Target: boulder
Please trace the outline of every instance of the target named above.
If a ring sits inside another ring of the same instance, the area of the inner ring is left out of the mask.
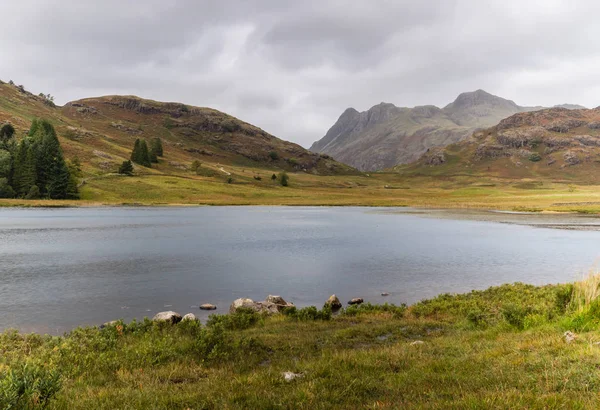
[[[391,294],[388,292],[383,292],[382,291],[381,296],[385,296],[383,297],[388,296]]]
[[[294,305],[285,301],[284,299],[279,296],[275,296],[269,295],[267,300],[259,302],[254,301],[248,298],[241,298],[237,299],[231,304],[230,309],[230,313],[235,313],[239,309],[251,309],[259,313],[273,314],[281,312],[284,308],[289,307],[293,307]],[[271,301],[279,302],[280,303],[275,303]]]
[[[100,329],[105,329],[103,328],[115,326],[120,323],[119,322],[118,320],[114,320],[112,321],[106,322],[99,326]]]
[[[199,306],[199,309],[204,310],[216,310],[217,308],[218,307],[212,304],[207,303]]]
[[[338,298],[334,293],[333,295],[331,295],[325,303],[325,306],[327,306],[331,308],[333,310],[340,309],[342,306],[342,304]]]
[[[195,321],[197,320],[196,316],[192,313],[187,313],[189,314],[184,315],[181,321]]]
[[[182,319],[181,315],[179,313],[172,311],[167,311],[163,312],[160,312],[156,314],[153,318],[154,321],[166,321],[175,324],[181,321]]]
[[[237,298],[230,306],[229,312],[231,313],[235,313],[238,309],[251,309],[256,311],[260,310],[257,308],[256,301],[255,303],[252,299],[246,298]]]
[[[363,298],[354,298],[349,301],[348,302],[349,305],[358,305],[363,303],[364,302]]]
[[[568,151],[563,154],[563,158],[566,164],[570,165],[568,166],[573,166],[579,164],[581,161],[579,157],[575,152],[571,151]]]
[[[294,304],[287,302],[280,296],[269,295],[266,299],[265,302],[261,302],[265,305],[268,305],[268,309],[272,308],[273,307],[269,305],[274,305],[274,306],[278,311],[282,311],[284,308],[293,307],[294,307]]]

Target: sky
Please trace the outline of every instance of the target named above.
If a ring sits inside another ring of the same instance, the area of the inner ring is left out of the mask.
[[[409,107],[428,104],[443,106],[454,100],[459,93],[481,89],[527,106],[573,103],[591,107],[600,106],[600,2],[592,0],[304,0],[300,1],[272,0],[104,0],[100,2],[61,0],[0,0],[0,79],[21,84],[34,93],[51,93],[59,104],[82,98],[113,94],[130,94],[161,101],[172,101],[218,109],[260,127],[274,135],[307,146],[323,136],[347,107],[363,111],[383,101]]]

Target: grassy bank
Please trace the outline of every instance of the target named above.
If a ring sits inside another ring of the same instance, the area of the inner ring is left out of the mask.
[[[78,201],[63,201],[8,199],[0,200],[0,206],[91,206],[114,205],[148,205],[152,206],[175,205],[244,205],[355,206],[403,206],[447,208],[493,209],[544,212],[574,212],[592,214],[600,212],[600,189],[597,185],[575,184],[560,181],[552,182],[493,179],[484,179],[472,177],[406,177],[396,174],[372,174],[368,176],[318,176],[301,173],[290,174],[290,186],[283,187],[269,179],[267,173],[263,173],[261,182],[252,178],[257,172],[246,169],[229,168],[234,176],[234,183],[228,184],[225,178],[172,175],[145,175],[130,177],[111,175],[89,178],[81,188],[82,199]]]
[[[1,359],[0,404],[17,403],[17,407],[47,403],[49,408],[73,409],[156,408],[163,409],[284,408],[597,408],[600,404],[600,351],[598,279],[593,277],[579,284],[537,287],[521,284],[506,285],[461,295],[445,295],[407,307],[365,305],[348,309],[336,316],[314,309],[304,309],[273,317],[265,317],[249,312],[214,317],[205,325],[190,321],[171,326],[149,321],[111,326],[101,330],[96,328],[77,329],[62,338],[6,332],[0,336]],[[576,339],[568,344],[563,335],[566,330],[576,333]],[[283,371],[302,375],[291,381],[284,381]]]

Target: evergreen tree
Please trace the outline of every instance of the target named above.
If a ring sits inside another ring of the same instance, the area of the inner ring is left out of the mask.
[[[151,163],[158,163],[158,158],[156,152],[152,149],[150,149],[149,154],[149,156]]]
[[[119,168],[118,172],[119,174],[128,175],[132,175],[133,173],[133,166],[131,161],[127,160],[128,161],[123,161],[123,162]]]
[[[36,186],[37,182],[36,177],[37,179],[36,155],[34,146],[28,146],[26,155],[24,161],[22,165],[21,182],[21,189],[17,192],[21,195],[26,195],[30,191],[31,187]]]
[[[142,140],[140,146],[140,155],[139,160],[140,160],[139,164],[144,166],[147,167],[151,167],[151,162],[149,150],[147,145],[146,140]]]
[[[145,140],[136,139],[133,150],[131,156],[131,161],[140,165],[147,167],[151,167],[151,160],[150,155],[147,144]]]
[[[162,141],[159,137],[152,139],[151,144],[151,151],[152,151],[157,155],[155,156],[162,157],[163,155],[163,150]]]
[[[279,174],[279,180],[281,185],[285,187],[289,186],[288,185],[289,178],[287,173],[284,171]]]
[[[25,197],[25,199],[38,199],[40,196],[40,192],[39,188],[35,185],[33,185]]]
[[[139,163],[139,161],[140,147],[141,143],[140,139],[136,139],[133,150],[130,157],[130,160],[135,163]]]
[[[0,142],[5,148],[10,138],[11,140],[14,135],[15,131],[14,127],[10,124],[8,123],[3,125],[0,129]]]
[[[271,180],[273,181],[277,180],[277,176],[276,174],[272,174]]]

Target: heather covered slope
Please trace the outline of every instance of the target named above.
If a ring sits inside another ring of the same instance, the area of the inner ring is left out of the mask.
[[[19,137],[28,129],[32,119],[38,117],[48,118],[55,125],[67,157],[79,156],[88,174],[99,175],[116,171],[120,163],[128,158],[136,138],[152,139],[159,136],[163,141],[167,155],[156,167],[137,171],[151,173],[181,173],[196,158],[211,168],[215,165],[236,165],[294,172],[305,172],[317,175],[324,175],[356,172],[349,167],[308,151],[298,145],[276,138],[259,128],[216,110],[189,106],[179,103],[163,103],[132,96],[111,96],[84,99],[68,103],[63,107],[58,107],[46,97],[35,95],[18,86],[0,82],[0,123],[10,121],[17,129]]]
[[[430,148],[448,145],[466,139],[477,129],[493,126],[503,119],[516,113],[540,109],[544,107],[522,107],[511,101],[490,94],[482,90],[460,94],[455,101],[442,108],[430,105],[411,108],[400,108],[391,104],[381,103],[362,113],[351,108],[347,109],[322,139],[314,143],[310,150],[331,155],[336,159],[362,170],[378,170],[413,161]],[[569,105],[569,108],[582,108],[584,107]]]

